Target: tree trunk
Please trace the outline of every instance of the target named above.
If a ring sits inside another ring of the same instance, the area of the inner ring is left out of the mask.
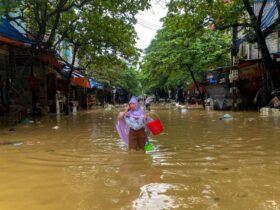
[[[69,115],[70,107],[70,101],[71,85],[71,80],[72,74],[74,70],[74,68],[76,56],[78,49],[76,46],[74,46],[74,50],[72,59],[72,63],[70,67],[70,71],[66,81],[65,88],[65,115]]]
[[[199,93],[199,95],[202,100],[202,104],[204,109],[205,109],[205,103],[203,95],[201,92],[198,84],[190,67],[188,65],[187,68],[190,73],[194,83],[195,83],[195,85]]]
[[[265,106],[269,103],[270,92],[279,86],[279,79],[277,74],[276,67],[275,63],[271,57],[271,56],[266,43],[265,38],[260,28],[257,28],[256,31],[258,42],[260,49],[262,57],[263,63],[262,80],[261,103],[261,107]]]
[[[262,57],[263,63],[262,79],[261,98],[261,107],[266,106],[268,103],[270,92],[274,89],[278,87],[280,83],[279,80],[276,69],[276,65],[271,57],[269,50],[266,43],[264,34],[261,28],[261,25],[263,14],[267,0],[262,2],[262,6],[258,15],[258,16],[255,15],[254,10],[252,6],[252,3],[248,0],[243,0],[244,5],[250,17],[252,22],[252,26],[256,34],[257,39],[260,49]]]

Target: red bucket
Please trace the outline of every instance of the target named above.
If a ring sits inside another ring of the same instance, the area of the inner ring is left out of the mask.
[[[159,119],[156,119],[152,121],[147,124],[148,128],[149,128],[153,135],[157,135],[159,134],[164,130],[162,125]]]

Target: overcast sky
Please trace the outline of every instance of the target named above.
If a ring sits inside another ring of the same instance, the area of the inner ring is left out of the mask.
[[[152,5],[151,9],[144,11],[140,13],[136,16],[137,18],[138,23],[136,24],[135,29],[138,35],[139,40],[137,42],[137,47],[141,49],[144,49],[148,47],[151,41],[155,36],[156,35],[156,31],[161,28],[162,24],[159,19],[163,17],[167,14],[167,9],[165,5],[167,0],[153,0],[151,1]]]

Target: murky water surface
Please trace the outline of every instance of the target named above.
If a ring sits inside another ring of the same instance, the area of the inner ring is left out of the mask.
[[[280,210],[280,117],[271,117],[261,116],[255,112],[230,113],[234,118],[228,121],[219,119],[225,114],[221,112],[189,111],[183,113],[174,108],[161,107],[155,110],[160,116],[165,128],[165,133],[150,139],[155,146],[155,151],[145,154],[140,153],[129,154],[117,135],[114,126],[117,110],[108,111],[96,110],[81,112],[74,116],[63,116],[59,119],[54,116],[43,118],[32,123],[20,124],[10,131],[8,127],[0,129],[0,209],[7,210],[63,210],[122,209],[150,210],[166,209],[225,210],[247,209],[256,210]]]

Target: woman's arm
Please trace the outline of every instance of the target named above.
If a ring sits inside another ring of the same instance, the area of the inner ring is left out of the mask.
[[[120,112],[118,115],[118,120],[123,120],[126,113],[127,112]]]
[[[129,106],[127,106],[124,111],[119,113],[118,118],[118,120],[123,120],[125,115],[129,110]]]

